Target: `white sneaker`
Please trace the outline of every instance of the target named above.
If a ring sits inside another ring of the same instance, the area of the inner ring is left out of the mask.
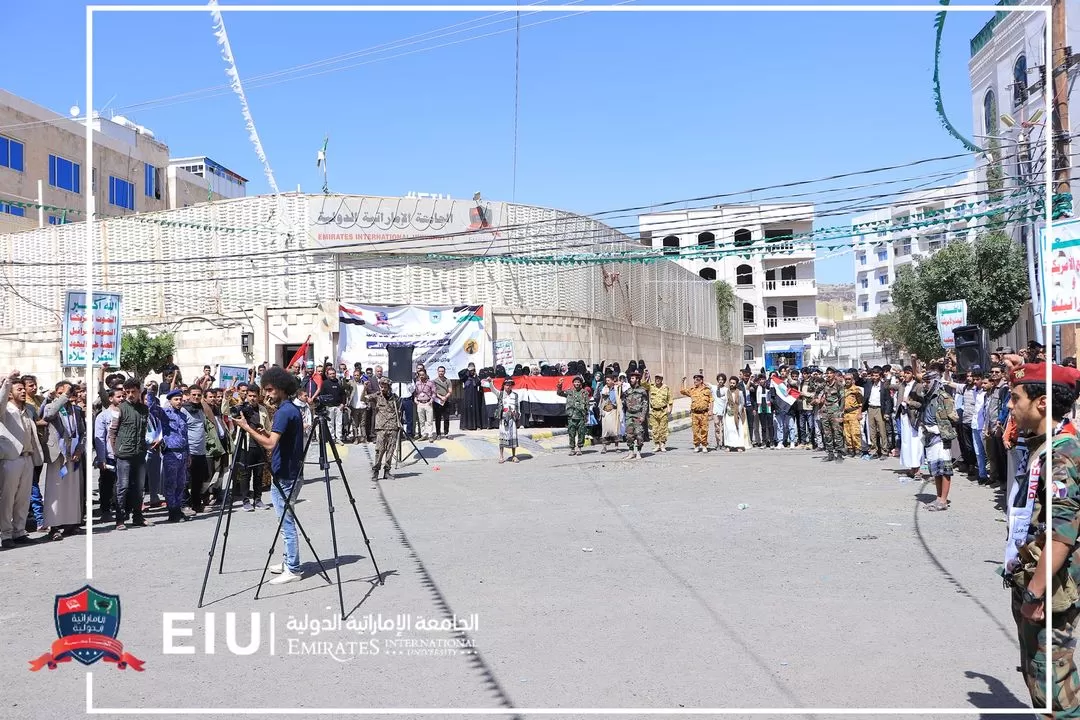
[[[299,581],[303,579],[302,575],[293,573],[286,568],[283,568],[283,572],[277,577],[268,582],[269,584],[280,585]]]
[[[271,574],[282,574],[284,570],[284,566],[283,563],[278,563],[280,564],[271,565],[268,569]]]

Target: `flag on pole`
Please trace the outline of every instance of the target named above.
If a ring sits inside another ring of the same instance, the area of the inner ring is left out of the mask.
[[[326,162],[326,155],[328,144],[328,135],[324,140],[324,144],[322,148],[318,151],[317,156],[317,167],[323,168]]]
[[[310,342],[310,334],[294,355],[287,366],[287,370],[292,371],[298,362],[302,363],[306,357],[307,350]]]

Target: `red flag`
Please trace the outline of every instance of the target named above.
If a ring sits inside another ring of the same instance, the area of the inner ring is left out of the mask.
[[[300,347],[288,364],[287,366],[287,370],[292,370],[298,362],[303,362],[306,357],[307,350],[310,342],[310,334],[305,341]]]

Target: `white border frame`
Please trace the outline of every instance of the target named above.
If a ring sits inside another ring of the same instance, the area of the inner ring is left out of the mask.
[[[915,709],[879,708],[569,708],[478,708],[456,709],[434,708],[183,708],[94,708],[93,703],[93,672],[86,671],[86,714],[124,715],[467,715],[846,715],[865,714],[888,715],[981,715],[1052,714],[1052,708],[1032,709],[931,708]],[[436,12],[603,12],[794,12],[917,12],[1044,13],[1046,21],[1045,68],[1052,69],[1052,14],[1050,5],[930,5],[869,5],[638,5],[573,5],[218,5],[220,12],[372,12],[395,13]],[[86,10],[86,165],[88,178],[93,172],[93,17],[95,12],[184,12],[209,13],[209,5],[87,5]],[[96,241],[95,197],[92,187],[86,199],[86,298],[93,298],[93,264]],[[1043,258],[1047,256],[1049,240],[1052,236],[1053,150],[1049,145],[1053,132],[1042,134],[1047,144],[1045,194],[1047,213]],[[1052,125],[1053,71],[1047,71],[1045,121]],[[86,533],[86,580],[92,580],[93,532]],[[1048,701],[1052,705],[1052,663],[1046,663],[1045,687]],[[87,384],[94,382],[93,353],[88,354]],[[87,465],[93,464],[93,444],[87,444]],[[1051,486],[1047,483],[1045,503],[1049,509],[1052,501]],[[92,496],[87,492],[86,506],[88,518],[92,515]],[[1049,638],[1052,615],[1048,606],[1046,614],[1046,629]],[[1049,562],[1046,569],[1046,588],[1052,588]],[[1053,427],[1048,407],[1047,435]],[[1047,377],[1047,395],[1050,399],[1051,383]],[[1052,332],[1052,324],[1043,325]]]

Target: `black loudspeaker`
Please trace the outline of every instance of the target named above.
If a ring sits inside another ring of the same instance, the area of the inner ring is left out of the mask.
[[[413,356],[414,346],[387,346],[388,364],[387,374],[390,380],[395,383],[409,383],[413,381],[414,370],[413,365]]]
[[[990,366],[989,338],[987,330],[977,325],[967,325],[954,328],[954,346],[957,362],[957,372],[962,373],[979,372],[985,374],[989,372]]]

